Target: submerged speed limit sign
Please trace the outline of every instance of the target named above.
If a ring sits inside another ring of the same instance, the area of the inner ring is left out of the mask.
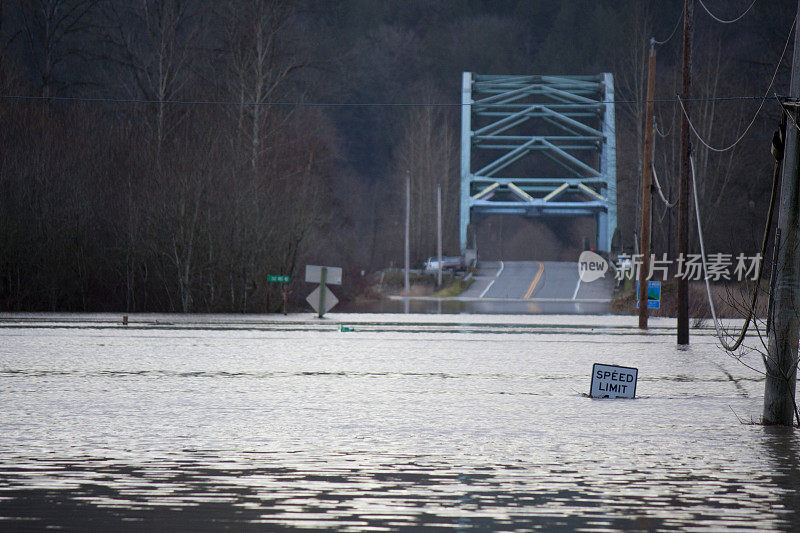
[[[638,375],[638,369],[635,368],[595,363],[592,369],[592,374],[590,392],[590,396],[594,398],[634,398],[635,394]]]

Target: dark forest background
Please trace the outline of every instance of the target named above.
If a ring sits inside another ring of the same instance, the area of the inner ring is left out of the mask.
[[[344,266],[348,292],[356,289],[360,274],[402,263],[404,176],[412,177],[412,259],[416,264],[435,252],[435,188],[440,182],[444,191],[445,253],[457,253],[460,82],[462,70],[488,74],[615,74],[620,242],[630,252],[637,224],[643,144],[644,96],[649,37],[665,40],[675,28],[682,10],[681,0],[332,0],[328,1],[58,0],[0,1],[0,310],[263,312],[269,274],[293,275],[295,300],[303,298],[302,268],[307,262]],[[769,141],[781,115],[773,94],[788,90],[791,41],[770,94],[751,132],[733,150],[716,154],[695,141],[708,251],[755,253],[768,200],[772,165]],[[795,1],[762,0],[737,24],[719,24],[695,6],[694,97],[762,96],[766,91],[792,25]],[[658,48],[657,103],[656,169],[667,192],[676,194],[681,28]],[[719,146],[732,143],[757,111],[759,99],[707,100],[693,102],[691,117],[708,142]],[[655,203],[654,252],[674,252],[675,217]],[[734,18],[751,0],[706,0],[720,17]]]

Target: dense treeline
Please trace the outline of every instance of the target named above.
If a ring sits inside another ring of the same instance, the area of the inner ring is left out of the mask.
[[[621,244],[630,249],[634,238],[642,148],[644,79],[649,36],[664,39],[676,26],[682,1],[595,0],[298,1],[262,0],[211,2],[200,0],[0,0],[0,275],[0,310],[264,311],[267,295],[266,274],[290,274],[297,280],[306,261],[343,265],[346,279],[402,261],[402,193],[406,176],[412,179],[412,252],[415,263],[435,251],[435,189],[443,186],[446,253],[457,251],[459,108],[416,104],[457,104],[460,97],[460,73],[614,73],[617,87],[617,129]],[[717,155],[696,142],[705,222],[712,248],[734,252],[754,250],[769,185],[769,140],[780,111],[771,100],[744,141],[732,151]],[[697,8],[694,71],[696,96],[763,95],[786,40],[794,9],[792,1],[761,2],[739,24],[719,25]],[[659,49],[659,129],[655,162],[662,182],[674,195],[676,176],[680,32]],[[716,145],[728,144],[746,127],[758,104],[757,100],[703,101],[691,107],[697,127]],[[674,217],[656,208],[655,251],[674,250]],[[737,15],[749,2],[708,2],[724,16]],[[792,43],[772,91],[785,92]]]

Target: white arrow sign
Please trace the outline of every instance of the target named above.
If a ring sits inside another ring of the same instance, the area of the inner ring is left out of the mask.
[[[326,313],[338,303],[338,299],[327,286],[324,289],[324,301],[320,300],[322,296],[319,285],[306,299],[313,309],[321,315]],[[319,309],[321,305],[323,309]]]

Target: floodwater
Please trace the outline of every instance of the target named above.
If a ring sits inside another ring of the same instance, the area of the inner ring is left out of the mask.
[[[133,316],[125,328],[113,316],[0,316],[0,530],[9,531],[61,527],[70,530],[254,530],[335,529],[344,531],[428,529],[457,530],[693,531],[744,530],[791,530],[799,528],[800,441],[794,430],[750,424],[761,415],[762,376],[719,351],[709,330],[693,330],[690,349],[677,350],[671,320],[655,319],[648,334],[637,333],[635,317],[408,315],[332,315],[320,321],[305,314],[285,317],[179,316]],[[638,367],[637,399],[604,400],[587,398],[593,362]],[[750,354],[744,361],[757,365],[759,354]]]
[[[344,302],[337,310],[349,313],[389,313],[412,314],[592,314],[599,315],[611,313],[610,299],[604,300],[536,299],[507,299],[446,297],[448,298],[424,297],[395,297],[378,300]]]

